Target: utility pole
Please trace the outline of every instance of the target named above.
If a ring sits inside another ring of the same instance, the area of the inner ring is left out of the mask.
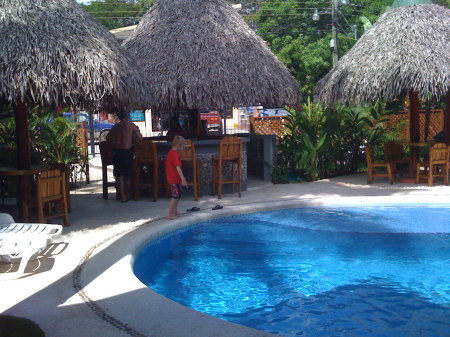
[[[332,46],[332,64],[333,68],[335,67],[338,61],[338,42],[337,33],[338,35],[337,26],[337,20],[338,20],[337,16],[337,12],[338,0],[331,0],[332,4],[331,12],[332,18],[332,38],[331,42]]]

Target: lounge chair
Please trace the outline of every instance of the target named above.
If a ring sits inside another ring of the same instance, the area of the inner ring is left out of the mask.
[[[0,279],[6,279],[17,278],[23,275],[26,266],[29,260],[38,256],[38,254],[44,250],[53,243],[53,239],[61,235],[62,229],[62,225],[40,224],[35,224],[15,223],[13,218],[8,214],[4,213],[0,213],[0,261],[11,263],[16,263],[20,261],[18,270],[14,272],[1,274]]]

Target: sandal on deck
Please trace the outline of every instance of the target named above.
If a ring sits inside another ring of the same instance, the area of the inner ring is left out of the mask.
[[[189,209],[186,210],[189,212],[199,211],[200,209],[200,208],[193,206],[195,207],[193,207]]]
[[[213,207],[212,210],[219,210],[223,208],[223,206],[219,205],[217,205]]]

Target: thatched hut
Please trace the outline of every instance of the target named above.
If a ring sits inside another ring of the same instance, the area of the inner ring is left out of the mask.
[[[438,5],[417,5],[394,8],[382,15],[378,20],[357,42],[350,51],[341,58],[336,66],[323,78],[318,82],[315,88],[315,95],[316,99],[329,105],[336,102],[349,103],[358,103],[366,101],[374,101],[378,99],[391,100],[403,95],[410,91],[417,92],[420,97],[426,97],[430,94],[439,99],[447,93],[450,87],[450,10]]]
[[[446,95],[445,129],[447,132],[446,143],[450,145],[450,16],[450,10],[438,5],[430,4],[422,4],[402,6],[398,0],[391,10],[382,15],[378,20],[360,39],[327,75],[318,82],[315,88],[315,99],[329,105],[336,102],[351,103],[357,103],[379,99],[390,100],[408,94],[410,99],[410,118],[409,129],[411,142],[420,142],[420,136],[419,97],[432,96],[439,100]],[[419,147],[411,146],[410,176],[413,176],[419,154]],[[409,4],[406,0],[402,4]]]
[[[149,93],[145,80],[140,77],[140,72],[135,63],[123,50],[106,28],[101,25],[78,5],[74,0],[0,0],[0,95],[16,105],[16,125],[19,153],[19,166],[26,168],[29,164],[27,110],[25,104],[56,105],[65,102],[89,109],[93,109],[109,106],[148,106],[147,101]]]
[[[299,98],[299,86],[286,67],[275,57],[262,39],[255,34],[226,0],[159,0],[144,16],[136,29],[123,45],[137,59],[143,61],[144,73],[150,84],[153,97],[152,107],[163,110],[186,109],[196,109],[217,106],[221,107],[230,106],[259,104],[276,105],[292,105],[297,103]]]

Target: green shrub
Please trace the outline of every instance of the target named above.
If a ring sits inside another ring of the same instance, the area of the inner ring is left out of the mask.
[[[284,165],[275,167],[277,177],[289,176],[291,172],[302,173],[307,180],[315,180],[348,173],[357,172],[367,166],[363,152],[363,144],[370,143],[373,147],[376,156],[382,154],[382,143],[396,137],[395,130],[389,132],[384,125],[387,120],[386,104],[380,102],[366,106],[337,106],[333,109],[323,107],[319,104],[314,104],[308,99],[307,103],[302,105],[300,110],[291,109],[290,114],[287,118],[286,135],[278,140],[279,160]]]

